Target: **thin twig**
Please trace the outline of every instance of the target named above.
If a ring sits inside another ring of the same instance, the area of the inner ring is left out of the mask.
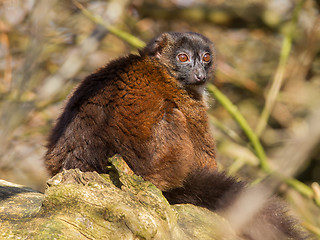
[[[133,47],[139,49],[144,47],[145,45],[145,43],[139,39],[132,35],[128,33],[118,29],[115,27],[105,23],[105,21],[98,15],[96,15],[86,9],[83,5],[76,1],[73,1],[74,4],[80,9],[82,13],[95,23],[100,25],[104,27],[111,33],[128,43]]]
[[[224,124],[212,115],[208,114],[209,120],[211,124],[212,124],[227,136],[235,142],[242,144],[245,144],[244,140],[233,130],[229,128]]]
[[[237,122],[247,136],[253,147],[256,153],[256,154],[260,161],[260,165],[262,170],[269,174],[273,173],[301,194],[309,199],[313,199],[318,206],[320,206],[320,201],[319,196],[316,195],[312,188],[311,188],[305,184],[294,178],[286,177],[279,173],[275,173],[270,167],[267,161],[266,155],[262,146],[257,136],[234,104],[221,92],[213,85],[209,83],[208,87],[208,91],[214,95],[215,97],[221,104]]]
[[[271,112],[274,106],[282,84],[288,58],[292,47],[293,32],[294,26],[296,26],[299,13],[302,8],[303,4],[306,0],[301,0],[297,5],[294,11],[291,24],[291,28],[284,37],[281,50],[280,57],[277,69],[270,89],[267,96],[265,105],[262,112],[255,130],[257,136],[260,136],[264,130],[266,126]]]
[[[289,177],[285,177],[281,174],[277,173],[276,175],[280,177],[286,183],[302,195],[306,197],[307,198],[312,199],[317,206],[320,207],[320,199],[319,190],[316,186],[317,183],[315,183],[310,187],[302,182],[294,178]]]
[[[268,173],[271,171],[270,167],[267,161],[266,155],[262,146],[257,136],[247,122],[236,106],[221,92],[213,85],[209,83],[208,87],[208,91],[212,93],[214,96],[223,106],[231,115],[237,122],[247,136],[253,147],[259,160],[260,160],[260,165],[263,170]]]
[[[320,237],[320,229],[317,227],[313,225],[306,222],[302,222],[303,227],[304,227],[308,230],[314,234],[318,237]]]

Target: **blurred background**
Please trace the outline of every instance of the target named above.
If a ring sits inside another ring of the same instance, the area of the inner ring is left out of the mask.
[[[320,178],[320,0],[245,0],[241,1],[211,0],[135,0],[131,1],[123,0],[96,1],[92,0],[65,1],[59,0],[0,0],[0,179],[22,184],[43,191],[48,178],[43,162],[47,137],[56,119],[60,114],[69,93],[86,76],[116,57],[131,53],[137,53],[137,47],[144,46],[140,41],[132,41],[132,36],[146,42],[160,33],[168,31],[194,31],[203,34],[214,42],[217,50],[217,69],[215,78],[210,80],[237,108],[261,142],[269,163],[279,174],[294,177],[292,185],[284,182],[276,189],[278,193],[289,201],[293,210],[302,219],[304,226],[320,237],[320,189],[318,185]],[[213,134],[216,140],[220,168],[249,180],[256,180],[265,175],[256,153],[243,129],[228,112],[221,102],[209,94],[209,111]]]

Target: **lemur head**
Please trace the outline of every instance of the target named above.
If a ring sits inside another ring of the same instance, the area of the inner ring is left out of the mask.
[[[181,83],[182,87],[186,88],[187,90],[192,89],[202,89],[210,76],[213,72],[214,68],[215,57],[213,43],[208,39],[200,34],[192,32],[184,33],[172,32],[170,33],[164,33],[152,40],[144,49],[140,51],[141,56],[148,55],[166,67],[170,75],[177,79]]]

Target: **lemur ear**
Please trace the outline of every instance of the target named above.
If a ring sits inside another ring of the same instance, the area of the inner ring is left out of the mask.
[[[140,55],[143,56],[147,55],[150,56],[154,56],[159,59],[165,47],[168,46],[169,42],[171,38],[169,34],[167,33],[163,33],[149,42],[147,46],[144,49],[140,50],[139,51]]]

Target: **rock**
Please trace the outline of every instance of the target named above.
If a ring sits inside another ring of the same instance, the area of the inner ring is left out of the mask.
[[[113,239],[157,239],[161,240],[170,239],[208,239],[227,240],[238,239],[227,222],[221,217],[214,213],[202,208],[187,204],[171,206],[163,196],[160,190],[150,183],[135,175],[118,155],[110,159],[111,165],[109,174],[99,174],[95,172],[82,172],[78,169],[66,170],[58,174],[48,181],[48,186],[44,194],[22,186],[0,181],[0,211],[1,239]]]

